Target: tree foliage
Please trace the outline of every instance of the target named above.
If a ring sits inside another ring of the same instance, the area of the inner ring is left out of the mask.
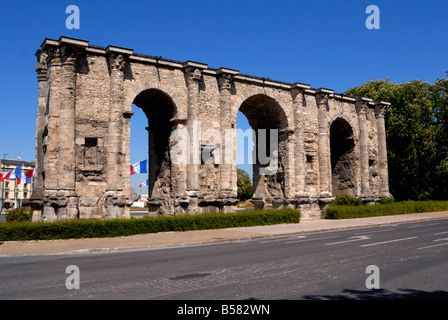
[[[438,79],[432,84],[418,80],[398,84],[387,79],[370,81],[361,86],[349,90],[345,93],[352,96],[362,96],[371,98],[376,101],[380,100],[392,103],[386,114],[386,126],[389,172],[390,191],[397,200],[403,200],[448,199],[448,94],[448,79]]]
[[[249,175],[245,170],[237,168],[237,194],[238,198],[240,201],[244,201],[252,198],[253,194],[253,188],[251,182],[250,176]]]

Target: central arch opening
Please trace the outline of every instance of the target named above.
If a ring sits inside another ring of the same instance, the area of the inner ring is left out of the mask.
[[[137,95],[133,102],[133,104],[141,109],[146,117],[147,128],[145,128],[147,132],[145,140],[143,131],[139,128],[137,137],[130,137],[133,142],[133,147],[131,153],[131,164],[147,159],[148,161],[148,173],[146,176],[142,175],[137,176],[143,182],[147,179],[147,189],[148,199],[169,198],[172,192],[171,167],[169,140],[173,127],[171,120],[174,116],[176,112],[176,106],[170,97],[162,91],[157,89],[149,89],[143,91]],[[147,150],[146,157],[143,158],[142,150]],[[141,118],[135,121],[141,123]],[[137,113],[134,118],[139,116]],[[144,194],[143,189],[140,193]]]
[[[332,182],[332,192],[333,196],[339,196],[346,195],[351,197],[355,196],[355,145],[353,132],[352,128],[348,122],[342,118],[338,118],[331,124],[330,131],[330,144],[331,160]]]
[[[246,118],[249,125],[252,130],[253,148],[252,157],[244,157],[244,159],[252,159],[252,165],[253,195],[254,199],[263,198],[271,198],[284,197],[285,187],[285,183],[284,166],[286,154],[286,140],[284,135],[281,130],[287,127],[286,117],[283,110],[276,100],[263,94],[259,94],[246,99],[241,105],[239,110]]]

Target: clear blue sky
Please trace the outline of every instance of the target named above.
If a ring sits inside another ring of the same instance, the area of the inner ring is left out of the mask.
[[[181,61],[192,60],[205,63],[214,68],[225,67],[240,70],[241,73],[288,82],[304,82],[316,88],[325,87],[341,92],[370,80],[388,78],[399,83],[419,79],[430,82],[443,77],[448,69],[448,1],[377,0],[265,1],[232,0],[130,1],[47,1],[2,1],[0,15],[1,48],[0,53],[0,109],[0,157],[7,153],[7,158],[17,158],[20,154],[23,160],[33,160],[35,144],[35,120],[37,109],[37,82],[35,70],[36,60],[34,54],[46,37],[58,39],[61,35],[88,40],[90,44],[102,46],[113,45],[131,48],[136,53],[158,56]],[[137,114],[133,117],[132,162],[140,161],[146,154],[146,138]],[[369,30],[365,27],[366,7],[373,4],[380,8],[380,30]],[[77,5],[80,10],[80,30],[68,30],[65,25],[67,5]],[[138,184],[146,179],[139,177],[132,184]],[[238,126],[244,125],[238,116]]]

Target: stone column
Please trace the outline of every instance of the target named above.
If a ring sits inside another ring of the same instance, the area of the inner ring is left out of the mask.
[[[58,42],[45,45],[49,56],[47,60],[48,70],[48,99],[45,112],[46,129],[44,129],[43,150],[44,154],[43,169],[45,173],[45,179],[43,179],[44,190],[43,193],[43,207],[42,220],[50,222],[55,221],[58,211],[58,198],[57,198],[59,170],[59,120],[60,98],[60,90],[62,82],[61,75],[62,64],[61,57],[61,52]]]
[[[131,123],[131,117],[135,113],[131,111],[123,112],[123,137],[122,141],[123,159],[124,163],[121,168],[123,185],[123,193],[126,199],[132,204],[135,199],[131,199],[131,193],[130,170],[128,164],[130,164],[131,159],[130,158],[131,153],[130,148]],[[126,206],[124,209],[124,217],[130,217],[130,206]]]
[[[295,171],[294,186],[295,197],[300,198],[305,197],[305,166],[306,158],[304,146],[304,137],[303,133],[304,129],[303,122],[302,123],[303,110],[306,106],[304,94],[304,89],[308,89],[309,86],[297,83],[293,85],[292,91],[294,110],[294,142],[293,155]]]
[[[319,174],[320,197],[329,197],[332,195],[331,188],[331,165],[330,144],[328,116],[330,94],[334,93],[330,90],[324,89],[319,89],[316,99],[317,99],[318,115],[318,125],[319,129],[318,142]]]
[[[43,144],[45,125],[45,112],[48,94],[47,69],[47,60],[48,54],[42,50],[38,50],[36,54],[38,63],[36,68],[38,83],[38,108],[36,122],[35,166],[34,177],[32,180],[32,193],[29,202],[31,209],[31,218],[33,222],[41,221],[42,215],[43,186],[44,156]]]
[[[173,179],[174,185],[173,192],[175,197],[182,201],[182,198],[186,197],[187,185],[187,168],[188,158],[187,160],[188,141],[186,125],[187,120],[184,115],[180,115],[178,114],[176,118],[171,120],[171,124],[173,125],[173,130],[171,134],[169,143],[171,164],[172,172],[174,175]]]
[[[44,164],[43,137],[45,126],[45,115],[48,93],[47,70],[47,60],[48,54],[39,50],[37,54],[36,54],[38,62],[36,68],[38,83],[38,109],[36,123],[36,137],[35,160],[35,171],[33,181],[32,193],[31,197],[37,199],[41,199],[43,195],[43,178]]]
[[[237,196],[232,194],[233,189],[232,184],[233,156],[234,149],[232,145],[226,145],[224,140],[226,131],[232,130],[233,119],[231,119],[231,110],[232,106],[231,101],[231,94],[233,75],[226,73],[220,69],[220,73],[218,78],[220,93],[219,101],[220,107],[220,118],[221,134],[223,139],[223,143],[221,147],[221,154],[222,154],[220,166],[221,184],[221,198],[225,198],[231,196]]]
[[[123,168],[126,164],[122,146],[123,134],[123,106],[124,100],[123,96],[124,68],[128,54],[127,50],[116,49],[110,46],[105,49],[109,59],[110,79],[109,114],[109,118],[107,142],[107,174],[106,179],[107,183],[106,194],[106,218],[110,219],[119,218],[123,218],[125,214],[125,207],[128,199],[123,192]]]
[[[360,165],[361,173],[360,177],[361,181],[361,197],[366,200],[371,198],[369,182],[369,166],[368,143],[368,138],[366,126],[367,118],[367,112],[368,102],[373,101],[368,98],[357,98],[356,103],[356,108],[358,117],[359,135]]]
[[[295,137],[293,128],[286,128],[279,131],[279,141],[285,140],[285,144],[284,165],[284,175],[285,183],[284,198],[291,199],[295,196],[295,143],[294,139]]]
[[[201,64],[191,61],[187,61],[184,65],[185,73],[187,82],[188,98],[188,105],[187,128],[190,138],[189,154],[187,166],[187,194],[192,198],[200,197],[199,182],[199,167],[201,163],[200,137],[201,135],[199,117],[199,99],[200,83],[202,76],[202,70],[206,68],[206,65]]]
[[[233,79],[235,75],[240,73],[236,70],[221,68],[217,70],[218,76],[218,81],[220,92],[220,129],[222,137],[220,171],[220,181],[221,183],[219,197],[221,199],[224,212],[231,212],[235,210],[238,202],[236,181],[237,183],[237,171],[235,159],[235,143],[234,139],[235,129],[235,121],[237,120],[232,117],[232,102],[231,100]]]
[[[387,107],[391,104],[384,102],[375,102],[375,114],[377,127],[378,143],[379,176],[380,178],[379,192],[381,197],[391,197],[389,190],[388,172],[387,153],[386,139],[385,118],[385,114]]]
[[[61,86],[59,124],[59,149],[58,202],[58,219],[76,219],[78,216],[78,199],[75,189],[76,162],[75,151],[75,133],[76,89],[77,65],[77,58],[81,52],[81,48],[62,43],[61,48],[62,58],[61,79],[62,81]]]

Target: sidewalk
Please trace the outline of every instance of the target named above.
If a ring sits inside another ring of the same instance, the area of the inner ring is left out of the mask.
[[[105,253],[144,250],[151,250],[165,248],[225,242],[302,233],[307,233],[367,227],[425,220],[442,219],[448,218],[448,211],[436,212],[352,219],[336,220],[320,220],[302,221],[296,224],[285,224],[265,226],[243,227],[212,230],[201,230],[178,232],[167,232],[111,238],[76,239],[62,240],[16,241],[0,242],[0,258],[12,256],[71,254]]]

